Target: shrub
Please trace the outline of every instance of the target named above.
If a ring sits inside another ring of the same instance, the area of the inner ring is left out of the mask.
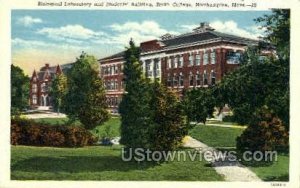
[[[67,147],[80,147],[93,144],[96,142],[96,138],[88,131],[82,127],[66,126],[50,126],[46,124],[39,124],[33,121],[20,119],[15,119],[11,121],[11,144],[16,145],[46,146]]]
[[[284,151],[288,150],[289,140],[289,136],[288,132],[280,119],[276,117],[269,113],[258,116],[258,121],[250,124],[247,128],[242,134],[242,135],[237,138],[237,151],[244,151],[248,150],[253,151]]]

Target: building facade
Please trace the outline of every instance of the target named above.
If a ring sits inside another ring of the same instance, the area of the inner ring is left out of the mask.
[[[164,84],[176,92],[181,96],[183,89],[188,89],[202,87],[207,87],[216,83],[227,73],[239,66],[239,57],[249,46],[258,45],[258,41],[237,36],[231,35],[216,31],[206,23],[201,23],[200,26],[187,33],[176,36],[167,34],[158,39],[140,43],[141,54],[140,58],[145,76],[150,79],[157,79]],[[117,113],[118,105],[122,98],[124,91],[123,74],[124,58],[123,60],[124,51],[116,54],[99,60],[101,71],[101,76],[104,81],[107,94],[107,102],[112,113]]]
[[[49,94],[49,88],[51,85],[52,80],[55,76],[57,74],[61,74],[62,72],[60,66],[58,65],[54,67],[50,67],[49,64],[45,64],[38,72],[34,70],[34,71],[30,80],[30,106],[33,108],[46,109],[44,110],[51,108],[52,104],[51,103],[51,98]]]

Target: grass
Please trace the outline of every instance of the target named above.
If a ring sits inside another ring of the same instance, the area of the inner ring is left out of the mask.
[[[67,123],[68,122],[68,118],[40,118],[36,119],[33,119],[33,121],[40,123],[44,123],[52,125],[62,125]],[[78,121],[76,124],[79,123]]]
[[[147,163],[125,162],[121,160],[121,146],[114,146],[110,147],[106,146],[96,146],[81,148],[64,148],[42,147],[18,146],[12,146],[11,173],[11,179],[14,180],[130,180],[153,181],[160,181],[164,180],[173,181],[220,181],[224,180],[207,162],[201,161],[189,161],[176,161],[165,162],[160,164],[148,162]]]
[[[214,126],[196,125],[191,131],[190,129],[189,135],[198,140],[208,145],[208,146],[217,147],[235,147],[236,143],[236,137],[240,135],[243,131],[243,129],[234,128],[220,127]]]
[[[277,157],[277,161],[274,161],[272,164],[268,165],[252,166],[254,167],[250,166],[248,167],[259,177],[263,180],[266,181],[289,181],[289,155],[285,154],[279,153]]]
[[[118,117],[111,117],[109,120],[102,125],[97,126],[95,129],[91,130],[91,132],[97,136],[104,137],[108,136],[109,137],[115,137],[120,136],[120,118]],[[37,119],[33,119],[33,121],[40,123],[45,123],[51,125],[64,125],[68,122],[68,118],[39,118]],[[81,126],[81,123],[78,121],[74,121],[76,122],[71,125]]]
[[[120,123],[121,125],[120,118],[118,117],[111,117],[109,120],[102,125],[98,126],[93,130],[92,129],[92,133],[100,137],[116,137],[120,136]],[[96,130],[98,130],[98,134],[97,132]]]
[[[11,178],[19,180],[29,179],[36,180],[132,180],[157,180],[212,181],[224,180],[205,162],[191,161],[167,162],[159,165],[148,163],[139,164],[130,162],[122,162],[120,156],[121,149],[120,146],[107,147],[103,146],[98,146],[73,149],[65,148],[30,147],[24,146],[12,146],[12,171]],[[210,146],[223,150],[227,147],[232,148],[229,150],[235,149],[236,141],[236,137],[240,135],[244,129],[223,127],[198,125],[188,132],[190,136]],[[285,154],[278,154],[278,160],[271,164],[263,163],[257,166],[249,164],[246,164],[258,177],[265,181],[288,181],[289,177],[289,156]],[[110,135],[110,137],[120,136],[120,117],[112,117],[110,120],[90,131],[95,134],[97,129],[99,137]],[[46,122],[50,124],[62,124],[67,121],[67,118],[44,118],[35,120],[39,122]],[[229,125],[229,122],[225,122],[224,125]]]
[[[236,137],[240,135],[243,131],[243,129],[233,128],[227,128],[223,127],[211,126],[198,125],[190,131],[190,135],[194,138],[210,146],[217,148],[221,150],[235,150],[236,142]],[[265,181],[289,181],[289,157],[287,154],[279,153],[277,157],[277,161],[270,163],[261,163],[258,165],[254,165],[250,163],[243,164],[248,167],[260,178]],[[231,147],[231,149],[226,149],[221,147]]]

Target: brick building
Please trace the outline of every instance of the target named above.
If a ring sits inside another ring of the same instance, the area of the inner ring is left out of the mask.
[[[216,31],[206,23],[202,23],[191,32],[175,36],[167,34],[158,39],[140,43],[141,55],[140,59],[143,66],[143,71],[146,76],[151,79],[158,79],[169,87],[178,92],[180,97],[183,89],[202,87],[207,87],[216,83],[228,72],[239,66],[239,58],[248,46],[257,45],[258,41],[237,36],[231,35]],[[121,52],[99,60],[101,71],[101,75],[104,80],[107,93],[107,102],[112,112],[117,112],[117,108],[124,92],[123,75],[122,71],[124,60],[123,58],[124,52]]]
[[[50,97],[49,91],[52,81],[55,77],[56,75],[63,74],[72,66],[72,62],[71,64],[60,65],[54,66],[49,66],[49,64],[45,64],[38,72],[34,70],[34,71],[30,80],[30,105],[32,109],[48,110],[52,108],[51,95]]]

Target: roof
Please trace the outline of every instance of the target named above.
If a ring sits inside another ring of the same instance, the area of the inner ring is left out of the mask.
[[[223,41],[240,44],[245,45],[257,45],[259,41],[257,40],[242,37],[224,33],[215,31],[215,30],[206,24],[205,24],[193,30],[193,32],[183,34],[176,36],[167,35],[169,36],[167,37],[162,37],[162,40],[157,40],[158,43],[161,43],[161,49],[159,49],[159,51],[163,51],[177,47],[192,45],[197,44],[204,44],[207,42],[215,41],[216,42]],[[100,59],[100,61],[112,59],[119,58],[123,57],[125,51],[123,51],[116,54]],[[149,50],[155,53],[155,50]],[[147,41],[142,44],[149,42],[150,41]],[[147,53],[147,50],[143,51]]]
[[[121,58],[125,55],[125,51],[123,51],[118,53],[117,53],[107,57],[101,59],[99,59],[103,61],[104,60],[112,59]]]
[[[173,37],[169,39],[164,40],[160,41],[165,44],[165,49],[172,47],[191,44],[192,43],[199,43],[211,40],[214,40],[227,41],[249,45],[255,43],[259,42],[258,41],[251,39],[246,38],[228,34],[214,31],[207,31],[203,32],[194,32],[181,35]]]

